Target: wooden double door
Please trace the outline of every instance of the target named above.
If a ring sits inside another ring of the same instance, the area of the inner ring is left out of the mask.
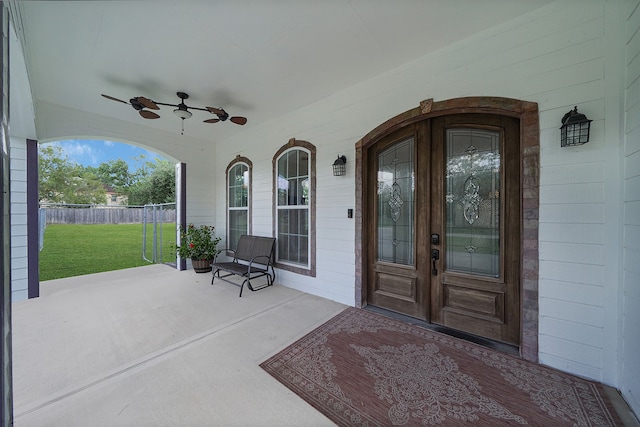
[[[367,303],[447,327],[515,345],[520,343],[520,240],[521,218],[519,120],[512,117],[489,114],[456,114],[428,119],[405,126],[370,145],[366,153],[364,242],[367,271]]]

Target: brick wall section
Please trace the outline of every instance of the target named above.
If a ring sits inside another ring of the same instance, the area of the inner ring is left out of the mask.
[[[522,316],[521,320],[522,336],[522,341],[530,344],[521,348],[522,358],[538,361],[538,318],[539,314],[538,295],[538,273],[539,269],[538,254],[539,201],[539,177],[540,162],[539,147],[525,147],[523,151],[522,188],[522,212],[523,216],[522,227]]]

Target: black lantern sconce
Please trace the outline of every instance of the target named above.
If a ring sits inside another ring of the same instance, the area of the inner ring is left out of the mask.
[[[343,155],[339,155],[337,159],[334,161],[333,166],[333,175],[336,176],[342,176],[346,175],[346,157]]]
[[[581,145],[589,141],[590,127],[591,120],[590,120],[583,114],[577,112],[577,105],[574,109],[565,114],[562,119],[561,134],[561,147]]]

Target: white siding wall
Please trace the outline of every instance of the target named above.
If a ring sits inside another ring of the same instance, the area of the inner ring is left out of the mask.
[[[9,91],[10,117],[10,176],[11,204],[10,208],[11,222],[11,301],[25,300],[28,296],[28,272],[27,233],[27,221],[26,166],[26,140],[35,138],[34,114],[27,74],[21,47],[12,28],[10,32],[10,65]],[[21,128],[16,124],[21,123]]]
[[[28,299],[28,269],[27,236],[27,214],[26,203],[27,199],[26,186],[26,143],[25,139],[10,138],[10,171],[11,201],[10,211],[11,215],[11,292],[12,302]]]
[[[617,353],[620,322],[618,315],[621,197],[619,170],[622,67],[619,11],[622,2],[557,1],[533,13],[339,92],[272,122],[252,127],[216,148],[218,202],[224,201],[224,167],[238,154],[248,157],[254,163],[253,228],[254,234],[271,235],[272,190],[271,159],[276,150],[293,137],[311,142],[318,148],[317,275],[316,279],[280,272],[279,283],[354,305],[354,221],[347,218],[346,210],[353,206],[355,188],[354,165],[354,142],[387,119],[416,106],[425,98],[440,100],[465,96],[502,96],[538,102],[540,111],[541,136],[540,287],[540,359],[542,363],[612,384],[617,382],[619,357]],[[593,121],[591,142],[581,147],[560,149],[559,137],[560,118],[575,105]],[[337,154],[347,155],[347,177],[332,177],[331,165]],[[220,202],[216,206],[219,230],[224,230],[224,206]]]
[[[638,361],[640,353],[640,158],[640,7],[638,2],[634,1],[627,12],[629,17],[625,27],[625,34],[627,42],[626,57],[627,70],[626,79],[626,103],[625,140],[623,155],[624,203],[624,221],[623,226],[624,246],[622,262],[624,270],[622,300],[623,304],[622,359],[622,371],[620,388],[625,398],[636,414],[640,414],[640,365]]]

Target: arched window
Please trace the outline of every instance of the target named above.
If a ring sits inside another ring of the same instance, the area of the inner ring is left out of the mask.
[[[238,240],[241,235],[251,233],[251,176],[252,164],[248,159],[239,156],[228,165],[226,173],[227,179],[227,230],[226,234],[227,238],[226,247],[235,250]]]
[[[292,139],[274,155],[274,227],[277,243],[276,263],[279,268],[306,275],[315,276],[315,146],[307,142]]]

